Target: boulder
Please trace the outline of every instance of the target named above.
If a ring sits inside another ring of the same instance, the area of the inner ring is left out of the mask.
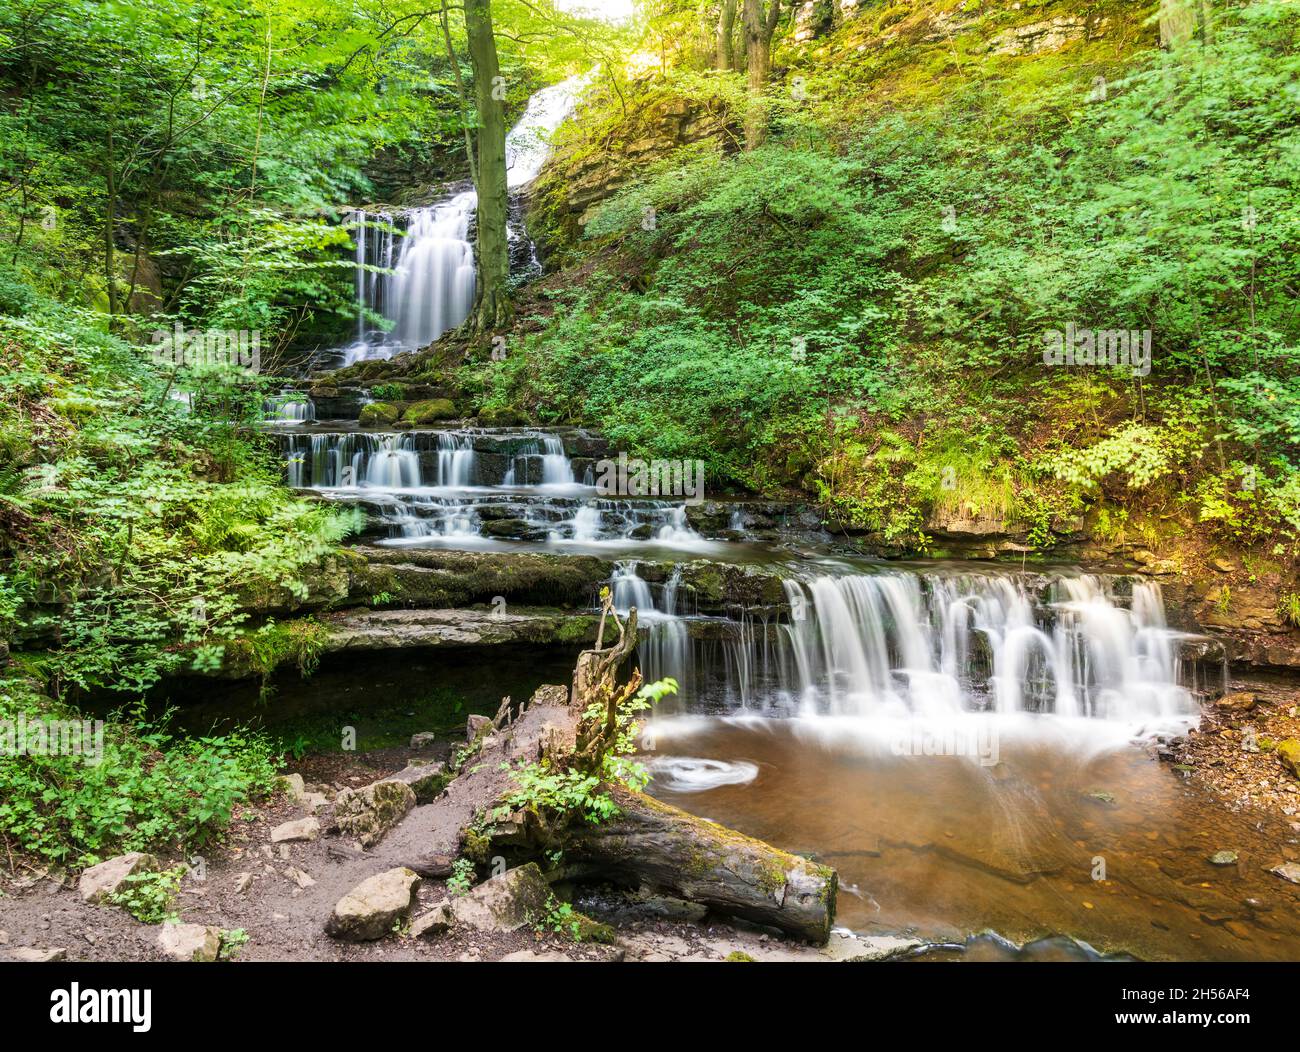
[[[117,856],[84,871],[79,879],[78,890],[84,902],[102,904],[110,899],[120,888],[126,878],[140,872],[157,872],[160,868],[156,858],[148,853],[133,852]]]
[[[412,765],[389,777],[386,781],[398,782],[407,786],[413,791],[416,804],[426,804],[432,802],[450,780],[444,763],[439,762],[423,765]]]
[[[339,831],[345,835],[356,837],[364,848],[368,849],[376,843],[415,806],[416,797],[411,787],[398,781],[384,780],[356,790],[344,789],[335,800],[334,819]]]
[[[487,880],[465,895],[451,901],[450,910],[455,922],[483,931],[512,932],[545,916],[553,894],[536,863],[527,863]]]
[[[411,403],[402,415],[402,419],[416,425],[457,418],[457,410],[452,400],[445,398],[435,398]]]
[[[388,426],[395,422],[400,414],[399,407],[388,403],[380,402],[372,402],[362,408],[359,417],[359,424],[363,427],[377,427]]]
[[[413,903],[414,893],[420,882],[419,876],[405,867],[398,867],[368,878],[338,901],[326,925],[326,932],[336,938],[349,941],[372,941],[382,938],[391,931],[394,925],[408,916]]]
[[[272,843],[303,841],[314,841],[320,834],[320,821],[313,817],[307,817],[283,823],[271,830],[270,839]]]
[[[208,962],[217,960],[220,952],[221,935],[220,928],[195,924],[167,923],[162,926],[157,941],[160,948],[165,955],[174,960]]]
[[[304,780],[301,774],[294,773],[281,776],[276,780],[289,799],[296,802],[302,801],[306,793],[306,788]]]
[[[432,747],[438,742],[438,735],[434,732],[425,731],[427,732],[418,732],[411,737],[409,744],[409,748],[414,749],[420,749]]]

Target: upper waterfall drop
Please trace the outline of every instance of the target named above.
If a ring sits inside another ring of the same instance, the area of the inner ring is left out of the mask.
[[[343,365],[381,358],[425,346],[461,324],[473,308],[476,285],[471,229],[478,201],[474,190],[461,188],[438,202],[402,213],[354,211],[349,218],[356,244],[357,335],[355,342],[342,351]],[[507,186],[513,194],[535,180],[549,155],[551,136],[572,113],[589,77],[572,77],[533,94],[523,115],[506,137]],[[367,323],[366,310],[379,312],[393,325],[388,333],[372,330]]]

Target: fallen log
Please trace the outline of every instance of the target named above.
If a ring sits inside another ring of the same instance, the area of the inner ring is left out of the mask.
[[[720,915],[741,918],[820,945],[828,940],[835,910],[838,881],[836,871],[626,788],[609,788],[622,814],[597,825],[570,825],[565,843],[565,862],[576,863],[586,874],[636,886],[648,885],[658,891],[705,906]]]

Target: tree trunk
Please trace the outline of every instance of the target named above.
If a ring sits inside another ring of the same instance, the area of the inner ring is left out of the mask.
[[[1191,39],[1195,28],[1195,13],[1190,0],[1161,0],[1159,20],[1161,43],[1162,47],[1170,49],[1180,46]]]
[[[475,307],[471,319],[473,329],[481,333],[509,324],[513,312],[508,293],[509,261],[507,231],[508,198],[505,151],[504,79],[500,76],[489,0],[465,0],[464,6],[469,53],[473,70],[474,91],[479,127],[477,137],[477,252],[478,278]]]
[[[112,328],[118,309],[114,227],[117,198],[114,122],[111,118],[106,131],[105,189],[106,193],[105,214],[103,231],[104,265],[110,329]]]
[[[716,36],[716,52],[715,65],[719,71],[729,71],[735,68],[733,45],[733,38],[736,19],[736,0],[722,0]]]
[[[566,862],[577,864],[585,874],[636,885],[647,884],[669,895],[706,906],[720,915],[742,918],[820,945],[827,941],[834,916],[838,879],[834,870],[692,815],[640,793],[616,787],[610,791],[622,813],[618,817],[595,825],[586,823],[572,830],[564,848]]]
[[[746,150],[751,150],[760,145],[765,136],[766,116],[762,95],[768,79],[771,58],[770,53],[771,42],[780,11],[780,0],[771,0],[765,10],[764,0],[743,0],[742,18],[744,34],[749,101],[745,121]]]

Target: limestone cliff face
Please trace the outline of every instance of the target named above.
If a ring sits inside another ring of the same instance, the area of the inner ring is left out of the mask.
[[[738,132],[729,125],[721,100],[687,99],[666,94],[654,81],[634,82],[625,98],[626,110],[613,128],[604,127],[593,137],[559,149],[532,188],[527,215],[529,232],[550,266],[565,262],[569,249],[579,241],[595,209],[645,172],[649,165],[683,147],[713,139],[729,150],[738,147]],[[581,112],[576,125],[584,126]],[[609,99],[597,104],[609,107]]]

